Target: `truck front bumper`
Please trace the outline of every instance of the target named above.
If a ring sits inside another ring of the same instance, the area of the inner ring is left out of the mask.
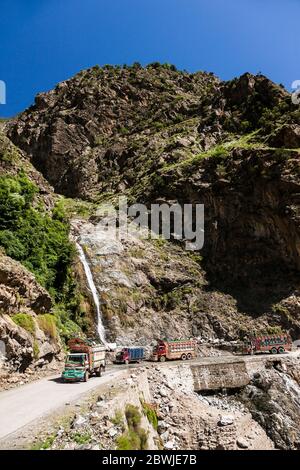
[[[84,379],[85,372],[81,370],[72,369],[63,371],[61,378],[64,381],[69,382],[73,382],[80,381]]]

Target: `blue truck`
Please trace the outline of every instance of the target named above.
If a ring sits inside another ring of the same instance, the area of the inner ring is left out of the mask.
[[[132,362],[139,362],[145,359],[145,349],[141,347],[128,347],[124,348],[116,354],[115,363],[128,364]]]

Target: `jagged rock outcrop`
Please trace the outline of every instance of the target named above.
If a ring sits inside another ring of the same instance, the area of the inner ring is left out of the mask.
[[[262,426],[277,448],[286,450],[291,449],[296,450],[300,448],[300,433],[298,424],[300,415],[300,374],[299,359],[295,359],[268,365],[269,367],[255,374],[250,384],[245,387],[240,393],[239,398],[250,411],[254,419]]]
[[[18,262],[0,253],[0,312],[10,314],[15,313],[23,309],[29,309],[38,314],[50,312],[52,305],[52,300],[48,292],[38,284],[33,274],[31,273]]]
[[[99,192],[124,190],[165,164],[173,164],[209,148],[225,139],[230,135],[256,129],[265,112],[284,105],[289,110],[290,97],[287,92],[264,77],[247,74],[230,82],[222,82],[212,74],[202,72],[191,74],[156,65],[147,67],[119,68],[109,67],[101,69],[97,67],[81,72],[70,80],[60,83],[54,90],[37,96],[34,106],[23,113],[9,126],[9,135],[15,144],[27,152],[34,164],[53,185],[57,191],[71,197],[96,198]]]
[[[2,353],[5,360],[9,362],[12,368],[23,371],[32,363],[39,360],[40,364],[49,362],[61,352],[61,346],[59,338],[49,336],[49,332],[41,327],[39,320],[43,314],[48,314],[52,307],[52,300],[48,292],[42,287],[38,283],[33,275],[19,263],[0,253],[0,339],[4,347]],[[15,318],[20,319],[20,313],[22,322],[17,324]]]

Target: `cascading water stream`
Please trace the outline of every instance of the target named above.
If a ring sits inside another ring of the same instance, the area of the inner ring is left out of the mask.
[[[98,293],[94,281],[93,276],[86,257],[83,249],[80,244],[76,241],[76,246],[78,251],[80,260],[84,268],[88,284],[92,294],[97,313],[97,329],[100,340],[105,345],[107,344],[105,336],[105,329],[102,322],[101,308]]]

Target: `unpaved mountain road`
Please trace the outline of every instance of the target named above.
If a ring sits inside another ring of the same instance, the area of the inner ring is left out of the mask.
[[[88,382],[73,383],[65,384],[59,381],[58,377],[44,378],[35,382],[30,383],[23,386],[6,391],[0,393],[0,440],[5,437],[41,417],[50,413],[58,408],[79,398],[86,393],[92,390],[98,386],[109,382],[117,378],[122,375],[123,370],[118,369],[109,371],[99,378],[95,377],[91,378]]]
[[[93,377],[87,382],[73,383],[65,384],[59,381],[59,377],[49,377],[6,391],[0,393],[0,441],[38,419],[50,414],[67,403],[73,403],[77,400],[98,387],[109,383],[120,377],[129,370],[139,367],[147,365],[147,362],[140,364],[132,364],[128,366],[116,365],[108,367],[106,373],[100,378]],[[195,360],[187,362],[187,364],[227,364],[240,361],[251,362],[255,362],[269,360],[277,360],[283,357],[295,356],[299,357],[300,351],[289,353],[289,355],[285,354],[273,356],[269,355],[245,356],[228,356],[200,357]],[[161,367],[171,367],[183,361],[175,361],[173,362],[167,362],[155,365]]]

